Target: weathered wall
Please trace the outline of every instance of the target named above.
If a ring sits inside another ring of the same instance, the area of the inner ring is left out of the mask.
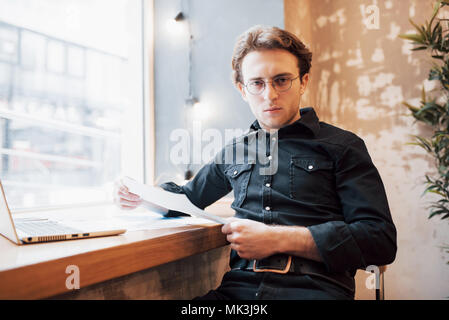
[[[223,274],[229,270],[229,257],[230,247],[226,246],[212,250],[176,261],[145,270],[90,286],[64,294],[53,297],[50,299],[77,299],[86,300],[149,299],[153,300],[162,299],[188,300],[205,294],[210,290],[216,288],[221,282]]]
[[[440,246],[449,244],[448,223],[435,218],[429,220],[427,207],[431,197],[420,197],[424,189],[424,174],[432,172],[432,162],[420,148],[408,145],[411,134],[425,134],[425,128],[414,123],[401,101],[419,100],[422,85],[430,86],[426,79],[430,64],[424,53],[411,53],[411,44],[398,38],[398,34],[412,32],[413,28],[408,20],[410,16],[416,23],[423,23],[431,14],[434,1],[426,0],[377,1],[373,0],[321,0],[317,1],[299,0],[284,0],[285,28],[296,33],[309,45],[314,55],[309,90],[303,105],[315,105],[322,120],[354,132],[364,139],[372,158],[380,173],[385,185],[393,218],[398,230],[398,251],[396,260],[388,269],[385,275],[386,299],[441,299],[449,296],[449,256]],[[375,7],[378,11],[378,25],[375,17]]]
[[[238,36],[251,26],[258,24],[284,26],[283,2],[279,0],[224,0],[180,0],[174,1],[154,0],[154,73],[156,152],[155,167],[156,183],[169,181],[182,182],[183,171],[188,167],[184,164],[175,165],[170,157],[171,148],[178,144],[178,140],[170,141],[170,135],[177,129],[190,129],[190,145],[197,158],[198,154],[193,145],[198,143],[196,132],[205,133],[209,129],[218,130],[224,139],[218,139],[223,147],[225,140],[225,130],[237,128],[247,130],[254,119],[249,108],[233,85],[231,79],[231,58],[235,42]],[[185,101],[189,96],[189,23],[193,40],[191,46],[191,92],[201,102],[201,109],[198,113],[185,105]],[[173,20],[179,11],[183,12],[186,19],[175,24]],[[195,131],[191,128],[194,121],[200,121],[202,130]],[[201,165],[193,157],[195,174]],[[210,141],[199,141],[205,150]]]

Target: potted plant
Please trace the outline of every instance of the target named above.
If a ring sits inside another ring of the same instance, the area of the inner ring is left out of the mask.
[[[425,175],[426,181],[426,187],[424,193],[433,193],[437,195],[437,200],[430,205],[429,219],[435,216],[440,216],[442,220],[449,218],[449,19],[437,18],[438,14],[442,8],[449,5],[449,1],[436,1],[431,19],[422,25],[417,25],[411,19],[410,22],[418,32],[414,34],[401,34],[400,38],[413,41],[414,47],[412,51],[426,50],[431,58],[432,64],[427,80],[438,80],[439,88],[428,94],[423,87],[420,105],[416,107],[404,102],[405,106],[411,111],[411,115],[419,122],[424,123],[432,132],[432,137],[414,136],[415,140],[412,144],[420,146],[433,158],[436,168],[436,175]]]

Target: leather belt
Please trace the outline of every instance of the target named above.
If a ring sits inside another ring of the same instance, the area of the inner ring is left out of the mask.
[[[346,289],[353,293],[355,292],[355,282],[353,277],[348,272],[342,273],[332,273],[328,272],[324,264],[322,263],[299,257],[282,254],[276,254],[260,260],[251,260],[241,269],[257,272],[269,272],[281,274],[294,274],[311,275],[325,279]]]

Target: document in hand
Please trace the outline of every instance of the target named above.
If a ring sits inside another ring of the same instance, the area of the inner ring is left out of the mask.
[[[161,188],[147,185],[140,183],[129,177],[124,177],[121,182],[127,187],[129,191],[140,196],[142,199],[167,209],[181,212],[200,218],[204,218],[222,224],[228,223],[225,219],[207,212],[197,207],[192,203],[190,201],[185,194],[179,194],[167,191]]]

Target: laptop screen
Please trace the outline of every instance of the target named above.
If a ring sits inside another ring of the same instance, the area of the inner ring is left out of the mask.
[[[0,180],[0,194],[1,192],[0,199],[0,233],[18,245],[19,241],[15,229],[11,214],[9,208],[7,204],[6,198],[3,187]]]

